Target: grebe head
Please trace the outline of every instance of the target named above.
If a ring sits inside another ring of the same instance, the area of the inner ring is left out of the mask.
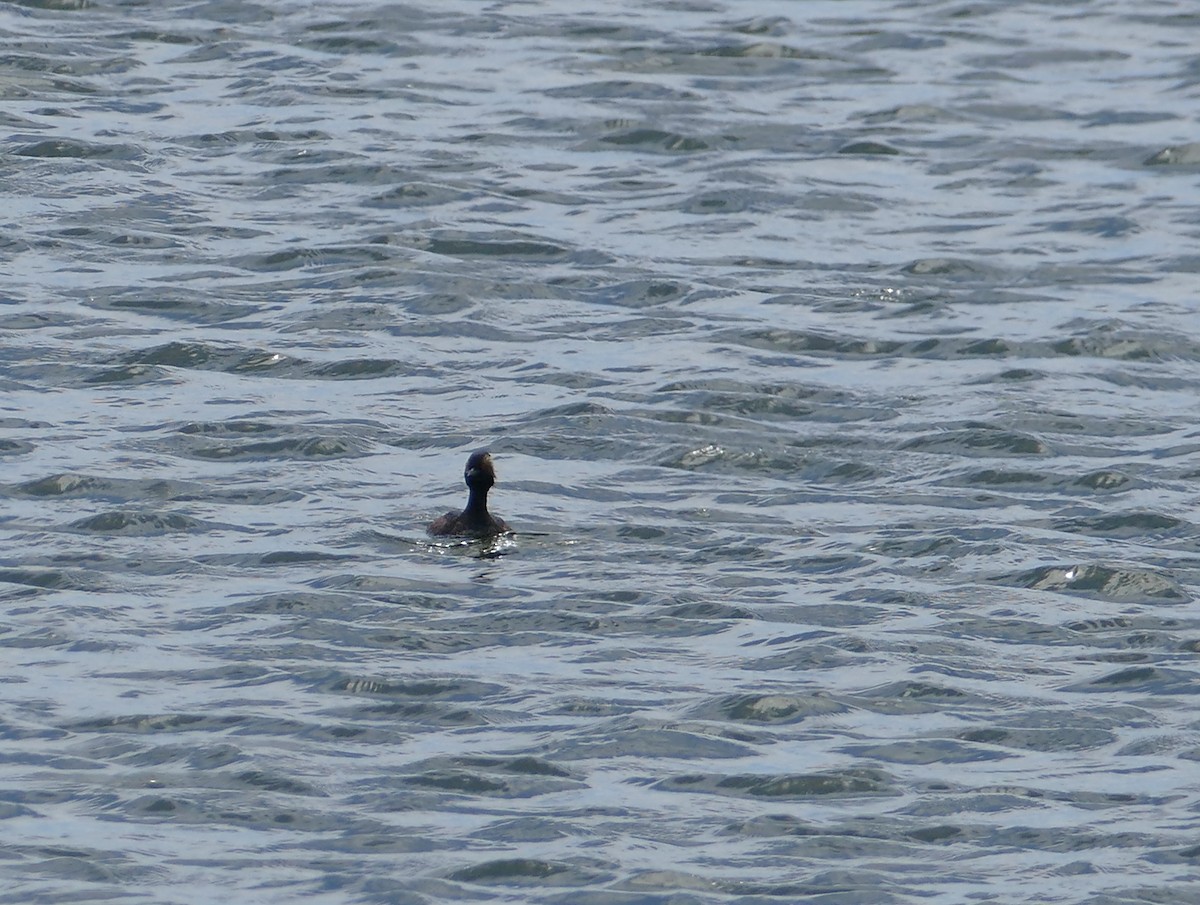
[[[489,489],[494,485],[496,477],[493,463],[489,451],[485,450],[478,450],[470,456],[465,466],[464,479],[467,486],[473,490],[478,489],[484,490]]]

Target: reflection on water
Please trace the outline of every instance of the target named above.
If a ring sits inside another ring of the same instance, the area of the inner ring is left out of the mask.
[[[8,203],[0,234],[7,277],[0,310],[4,682],[0,792],[8,902],[124,897],[424,902],[449,900],[959,902],[1003,892],[1011,902],[1134,903],[1194,900],[1197,649],[1196,390],[1194,135],[1189,131],[1195,19],[1174,9],[955,3],[584,7],[452,4],[426,6],[26,3],[2,12]],[[517,532],[485,542],[427,538],[423,526],[462,496],[456,473],[466,451],[487,444],[501,469],[491,505]]]

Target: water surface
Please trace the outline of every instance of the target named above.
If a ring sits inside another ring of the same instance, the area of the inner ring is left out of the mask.
[[[276,4],[43,2],[0,8],[3,115],[0,320],[3,704],[0,713],[1,902],[103,901],[735,903],[1182,903],[1198,898],[1196,697],[1200,342],[1195,312],[1197,16],[1173,4],[937,2]],[[463,499],[462,462],[488,445],[500,471],[492,505],[519,533],[494,545],[431,543],[423,525]]]

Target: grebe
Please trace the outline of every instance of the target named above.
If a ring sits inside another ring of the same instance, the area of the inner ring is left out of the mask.
[[[471,454],[466,464],[463,478],[469,490],[469,498],[465,509],[461,512],[448,512],[429,525],[428,533],[435,536],[465,536],[482,538],[510,532],[509,526],[501,519],[489,514],[487,507],[487,494],[495,482],[495,472],[490,453],[486,450],[480,450]]]

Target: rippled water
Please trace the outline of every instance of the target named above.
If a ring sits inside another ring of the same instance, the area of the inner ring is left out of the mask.
[[[1197,205],[1200,16],[1183,4],[934,2],[136,4],[53,1],[0,6],[4,211],[0,213],[1,511],[0,901],[697,903],[1174,903],[1200,901],[1198,428]],[[500,472],[492,504],[519,533],[494,545],[430,543],[422,526],[464,498],[460,472],[468,450],[487,445]]]

